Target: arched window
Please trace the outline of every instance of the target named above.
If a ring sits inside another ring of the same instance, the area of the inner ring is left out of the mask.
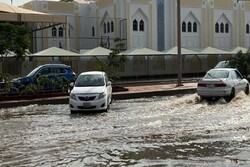
[[[225,33],[229,33],[229,24],[227,22],[225,25]]]
[[[115,22],[111,21],[111,32],[114,32],[114,23]]]
[[[59,29],[59,37],[63,37],[63,28],[61,26]]]
[[[104,23],[103,26],[103,30],[104,34],[107,33],[106,27],[106,23]]]
[[[186,22],[182,22],[182,32],[186,32]]]
[[[92,27],[92,35],[94,38],[95,34],[95,29],[96,28]]]
[[[107,25],[107,33],[110,33],[110,22],[108,22]]]
[[[191,22],[188,22],[188,32],[192,32],[192,26]]]
[[[246,33],[249,34],[250,32],[249,28],[249,24],[247,24],[246,27]]]
[[[193,32],[197,32],[197,23],[195,21],[193,24]]]
[[[133,21],[133,31],[138,31],[138,23],[136,19]]]
[[[220,25],[220,32],[223,33],[224,33],[224,24],[222,22]]]
[[[140,20],[139,27],[140,31],[144,31],[144,21],[142,20]]]
[[[52,30],[52,37],[56,37],[57,35],[57,31],[56,27],[53,27]]]
[[[219,33],[219,24],[217,22],[215,25],[215,32],[218,33]]]

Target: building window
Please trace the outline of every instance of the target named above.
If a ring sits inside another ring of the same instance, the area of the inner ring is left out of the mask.
[[[108,22],[107,25],[107,33],[110,33],[110,22]]]
[[[250,32],[249,28],[249,24],[247,24],[246,27],[246,33],[249,34]]]
[[[144,31],[144,21],[142,20],[141,19],[139,25],[140,31]]]
[[[106,23],[104,23],[103,25],[103,29],[104,35],[107,31],[106,30]]]
[[[92,35],[94,38],[95,34],[95,29],[96,28],[92,27]]]
[[[56,37],[57,35],[57,31],[56,27],[53,27],[52,30],[52,37]]]
[[[184,21],[182,24],[182,32],[186,32],[186,23]]]
[[[133,31],[138,31],[138,23],[136,19],[133,21]]]
[[[114,32],[114,23],[115,22],[111,21],[111,32]]]
[[[192,26],[191,22],[188,22],[188,32],[192,32]]]
[[[229,33],[229,24],[227,22],[225,25],[225,33]]]
[[[223,33],[224,33],[224,24],[222,22],[220,25],[220,32]]]
[[[197,23],[195,21],[193,24],[193,32],[195,32],[196,34],[197,30]]]
[[[63,37],[63,28],[61,26],[59,29],[59,37]]]
[[[219,24],[217,22],[215,25],[215,32],[218,33],[219,33]]]

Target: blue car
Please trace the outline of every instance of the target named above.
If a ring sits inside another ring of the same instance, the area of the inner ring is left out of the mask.
[[[19,91],[24,87],[30,84],[37,84],[38,82],[38,78],[43,76],[50,80],[54,80],[55,82],[60,78],[65,82],[69,83],[74,82],[75,82],[76,78],[76,74],[75,74],[70,66],[63,64],[44,64],[46,65],[41,65],[36,68],[30,72],[27,76],[13,79],[12,82],[14,86],[14,88],[18,90]],[[43,87],[43,89],[47,90],[52,89],[53,85],[49,84],[44,84]],[[14,92],[13,89],[12,92]]]

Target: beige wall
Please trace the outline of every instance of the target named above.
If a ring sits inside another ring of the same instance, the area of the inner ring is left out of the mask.
[[[79,40],[80,35],[81,31],[80,33],[81,29],[80,18],[78,14],[77,14],[75,18],[75,25],[76,23],[75,27],[75,31],[76,35],[74,36],[76,36],[75,41],[75,48],[76,50],[80,50],[80,38]]]
[[[127,4],[126,8],[127,12],[126,10],[127,16],[126,14],[127,22],[127,46],[130,47],[131,45],[130,40],[131,40],[130,36],[131,36],[130,30],[131,24],[130,14],[129,9],[129,5],[131,5],[127,3],[126,6]]]
[[[241,46],[245,46],[245,38],[246,30],[245,32],[246,29],[245,28],[246,26],[245,13],[244,11],[239,12],[241,13],[241,23],[242,31],[239,32],[241,32],[240,36],[241,34],[241,39],[240,44]]]
[[[207,10],[208,9],[204,8],[202,10],[201,16],[202,14],[201,18],[202,16],[201,28],[201,32],[206,32],[207,31],[206,28],[208,26],[206,21],[204,21],[208,19],[206,19],[207,15],[206,17]],[[207,34],[205,33],[201,33],[201,43],[202,41],[201,46],[203,49],[205,47],[207,42],[205,41],[207,40],[206,37]]]
[[[241,39],[240,38],[240,36],[239,38],[237,33],[238,31],[238,26],[231,26],[234,27],[233,30],[233,35],[232,46],[235,47],[236,47],[237,43],[237,38]],[[237,12],[235,9],[233,12],[233,25],[237,25],[238,24],[237,19],[238,21],[237,16]]]
[[[210,24],[211,22],[210,27],[210,35],[207,37],[210,38],[210,43],[206,45],[211,46],[213,47],[214,45],[214,37],[215,33],[214,35],[215,30],[214,19],[214,9],[210,9],[210,13],[209,11],[210,15],[210,19],[211,17]]]
[[[137,3],[144,4],[148,4],[149,2],[149,0],[131,0],[131,3]]]
[[[193,6],[191,7],[199,6],[199,8],[202,4],[202,1],[200,0],[182,0],[181,3],[182,6]]]
[[[214,6],[215,8],[226,9],[232,9],[234,5],[233,1],[231,0],[214,0]]]
[[[101,8],[104,7],[108,6],[109,5],[113,5],[113,0],[99,0],[97,5]]]
[[[56,11],[63,12],[61,11],[68,12],[73,12],[74,14],[74,3],[67,3],[63,2],[57,3],[59,2],[48,1],[48,11]]]
[[[23,8],[30,10],[34,10],[32,8],[32,3],[27,3],[23,5]]]
[[[248,3],[246,1],[245,5],[245,9],[247,10],[250,10],[250,2]]]

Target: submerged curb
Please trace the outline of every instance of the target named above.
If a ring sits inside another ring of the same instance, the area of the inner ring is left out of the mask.
[[[169,96],[186,94],[190,94],[195,93],[197,89],[195,88],[179,88],[181,89],[159,90],[154,90],[134,91],[114,92],[112,94],[112,98],[115,100],[123,100],[128,99],[143,98],[157,96]],[[53,97],[49,97],[36,99],[20,100],[4,101],[0,102],[0,108],[12,108],[22,106],[34,105],[35,104],[40,105],[59,104],[68,104],[69,102],[69,96],[68,96],[64,95],[66,96]]]

